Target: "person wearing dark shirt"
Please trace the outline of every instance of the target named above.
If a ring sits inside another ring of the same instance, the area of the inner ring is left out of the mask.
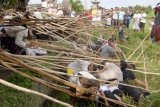
[[[125,68],[134,69],[135,69],[135,65],[131,63],[129,63],[129,64],[124,61],[121,61],[120,64],[121,70],[123,74],[123,82],[121,83],[126,84],[130,84],[130,81],[133,81],[137,84],[143,86],[141,87],[146,87],[144,83],[137,79],[136,78],[136,77],[133,71],[132,70],[128,70]],[[124,85],[120,84],[119,84],[118,88],[122,90],[123,93],[132,97],[133,97],[133,100],[137,102],[139,101],[141,95],[143,95],[145,97],[149,95],[150,95],[150,93],[138,88]]]

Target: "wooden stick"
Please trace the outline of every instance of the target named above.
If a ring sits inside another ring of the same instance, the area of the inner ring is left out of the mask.
[[[54,102],[62,105],[68,107],[73,107],[73,106],[64,102],[58,100],[46,95],[39,92],[35,91],[22,87],[19,86],[8,82],[4,80],[0,79],[0,83],[4,85],[18,90],[21,91],[28,93],[34,94],[45,98]]]
[[[131,58],[140,47],[144,42],[146,39],[150,34],[150,31],[139,45],[128,58],[127,61]]]
[[[146,47],[139,55],[136,59],[135,61],[139,61],[138,60],[141,56],[146,50],[150,45],[150,44],[147,46]]]

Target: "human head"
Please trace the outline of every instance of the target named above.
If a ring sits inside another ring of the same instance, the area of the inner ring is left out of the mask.
[[[156,7],[160,7],[160,3],[157,3]]]
[[[28,30],[28,35],[27,39],[31,40],[34,39],[35,39],[35,32],[32,30]]]
[[[142,8],[141,13],[144,13],[144,10]]]
[[[99,87],[100,86],[100,82],[94,79],[90,79],[82,77],[79,77],[79,80],[82,86],[86,88],[95,87]]]
[[[88,66],[88,71],[96,71],[97,69],[97,65],[92,63]]]
[[[136,68],[135,64],[131,63],[127,63],[127,68],[135,70]]]
[[[135,70],[136,66],[135,68],[135,64],[128,62],[128,63],[122,60],[120,62],[120,66],[121,70],[126,70],[126,68]]]
[[[139,10],[137,10],[134,12],[138,14],[139,12]]]
[[[123,72],[124,69],[125,71],[127,67],[127,63],[125,61],[121,60],[120,63],[120,67]]]
[[[113,38],[109,38],[108,41],[108,45],[109,45],[114,48],[115,48],[115,39]]]

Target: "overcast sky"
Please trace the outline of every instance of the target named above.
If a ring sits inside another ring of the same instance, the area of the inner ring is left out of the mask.
[[[100,6],[107,8],[110,8],[118,6],[120,7],[124,6],[122,7],[131,6],[140,5],[145,6],[152,5],[150,6],[155,7],[155,6],[159,1],[160,3],[160,0],[99,0],[100,2]],[[87,8],[90,8],[91,6],[91,0],[82,0],[82,2],[87,1]],[[29,4],[30,2],[30,4],[39,3],[42,1],[40,0],[30,0]],[[57,0],[58,2],[59,3],[60,3],[64,0]]]

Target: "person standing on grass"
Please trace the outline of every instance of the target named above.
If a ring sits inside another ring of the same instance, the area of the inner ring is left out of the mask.
[[[133,27],[134,31],[139,31],[140,29],[139,25],[140,21],[140,14],[138,12],[138,10],[137,10],[133,17]]]
[[[124,24],[123,21],[124,23],[124,18],[125,12],[123,8],[121,8],[118,15],[119,15],[119,23]]]
[[[142,10],[140,16],[140,29],[143,33],[144,31],[146,20],[147,14],[143,11],[145,10]]]
[[[107,26],[111,26],[112,24],[112,19],[110,15],[109,15],[106,20],[107,20]]]
[[[151,35],[151,41],[153,42],[157,42],[160,46],[160,3],[158,3],[155,9],[155,19],[154,24],[152,28]]]
[[[131,17],[130,12],[129,14],[129,10],[126,10],[126,14],[124,16],[124,23],[127,28],[129,28]]]
[[[118,9],[117,6],[113,12],[112,20],[113,18],[112,22],[112,25],[117,26],[118,24]]]

